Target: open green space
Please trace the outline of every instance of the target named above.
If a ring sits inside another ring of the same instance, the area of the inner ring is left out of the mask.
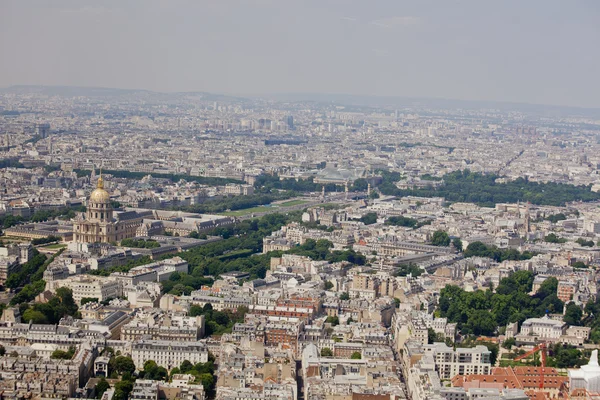
[[[255,213],[268,212],[266,211],[272,210],[272,207],[263,206],[259,206],[257,207],[253,207],[239,210],[227,211],[219,213],[219,214],[229,216],[233,216],[237,217]]]
[[[67,245],[62,243],[55,243],[57,244],[46,245],[48,246],[43,246],[44,249],[59,249],[67,247]]]
[[[292,200],[290,201],[285,201],[287,202],[277,204],[278,206],[283,207],[290,207],[305,204],[309,203],[309,201],[305,200]]]

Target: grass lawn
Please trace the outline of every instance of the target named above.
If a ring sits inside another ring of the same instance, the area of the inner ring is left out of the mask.
[[[66,244],[56,243],[57,244],[52,244],[47,246],[43,246],[44,248],[49,249],[59,249],[67,247],[67,245]]]
[[[254,213],[266,212],[267,211],[272,210],[272,207],[260,206],[256,207],[249,208],[231,211],[223,212],[219,213],[220,215],[233,216],[237,217],[246,215]]]
[[[278,206],[283,207],[290,207],[304,204],[309,203],[309,201],[303,200],[293,200],[289,201],[277,204]]]

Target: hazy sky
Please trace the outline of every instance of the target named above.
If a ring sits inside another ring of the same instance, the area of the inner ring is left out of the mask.
[[[470,1],[428,0],[142,0],[95,1],[77,0],[0,0],[0,86],[19,84],[72,85],[147,89],[161,91],[205,91],[234,94],[251,94],[305,92],[452,98],[474,100],[495,100],[594,107],[600,107],[600,0],[474,0]]]

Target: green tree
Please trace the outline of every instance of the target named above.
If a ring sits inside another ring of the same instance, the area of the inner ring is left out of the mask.
[[[550,234],[544,237],[544,241],[550,243],[565,243],[567,240],[563,238],[558,237],[556,234],[552,233],[550,233]]]
[[[437,333],[435,332],[433,328],[428,328],[428,344],[432,344],[436,342],[437,337]]]
[[[84,297],[86,298],[82,298],[80,303],[83,305],[87,303],[91,303],[98,302],[98,298]]]
[[[95,387],[96,398],[99,399],[101,398],[104,392],[110,388],[110,385],[104,377],[101,377]]]
[[[510,338],[508,339],[507,339],[503,342],[502,347],[509,350],[514,346],[516,345],[516,341],[514,338]]]
[[[412,218],[401,216],[391,216],[386,220],[384,224],[387,225],[400,226],[405,227],[409,227],[413,228],[417,226],[418,222],[417,220]]]
[[[569,302],[566,306],[565,314],[563,319],[565,323],[576,326],[581,325],[581,319],[583,315],[583,312],[581,308],[573,302]]]
[[[461,240],[462,239],[456,238],[452,241],[453,246],[459,251],[463,251],[463,244]]]
[[[583,238],[580,238],[576,240],[576,244],[577,242],[580,246],[587,247],[592,247],[594,246],[594,242],[591,240],[587,240]]]
[[[326,347],[322,349],[320,355],[323,357],[332,357],[333,355],[333,351],[329,348]]]
[[[449,246],[451,241],[449,236],[448,236],[447,232],[440,230],[436,230],[432,236],[431,240],[431,244],[435,246]]]
[[[360,221],[367,225],[375,224],[377,221],[377,214],[373,212],[371,212],[364,215],[360,218]]]
[[[35,311],[34,309],[28,309],[23,313],[22,318],[24,322],[30,322],[36,324],[46,324],[48,323],[48,319],[43,313],[39,311]]]
[[[121,380],[114,385],[115,391],[113,396],[113,400],[128,400],[130,394],[133,388],[133,382],[129,380]]]
[[[357,352],[359,351],[355,352],[351,355],[351,359],[355,359],[358,360],[362,359],[362,355],[361,352]]]
[[[480,335],[489,336],[493,335],[497,327],[496,321],[494,319],[492,314],[487,311],[483,310],[477,310],[472,312],[467,321],[465,328],[467,331],[472,333],[476,335]]]
[[[63,351],[64,350],[56,349],[58,350],[54,350],[51,354],[51,359],[61,359],[66,360],[70,359],[67,352]]]
[[[538,288],[537,294],[545,298],[546,297],[557,293],[558,283],[558,279],[554,277],[549,277],[551,278],[548,278],[541,284],[539,290]]]
[[[423,274],[424,270],[418,265],[413,263],[408,263],[410,264],[400,264],[393,274],[395,276],[408,276],[409,274],[413,277],[417,277]]]
[[[214,375],[211,373],[202,373],[200,376],[200,381],[204,388],[206,392],[211,393],[212,393],[215,384]]]
[[[192,370],[194,367],[192,363],[191,365],[191,362],[187,360],[184,360],[181,365],[180,368],[181,372],[185,374]]]
[[[490,361],[493,367],[496,363],[499,351],[499,347],[498,344],[493,343],[486,341],[482,342],[480,342],[480,344],[486,346],[490,352]]]
[[[124,356],[117,356],[115,359],[115,369],[118,373],[122,375],[126,373],[128,373],[132,374],[135,370],[135,365],[133,361],[130,357]]]
[[[349,294],[348,292],[345,292],[341,293],[341,294],[339,298],[341,299],[339,300],[349,300],[350,298]]]
[[[326,321],[324,322],[329,323],[333,326],[339,325],[339,318],[336,316],[327,316]]]
[[[324,286],[325,288],[325,290],[329,290],[333,288],[334,286],[332,282],[330,281],[326,281]]]
[[[562,368],[574,368],[579,367],[587,363],[587,360],[584,359],[582,352],[573,346],[569,345],[563,345],[559,343],[552,347],[551,353],[547,361],[547,366],[551,367]]]
[[[581,261],[577,261],[572,264],[573,269],[574,268],[579,269],[586,269],[589,267],[583,262]]]

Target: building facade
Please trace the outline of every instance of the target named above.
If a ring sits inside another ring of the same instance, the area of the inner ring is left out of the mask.
[[[124,213],[119,219],[115,218],[114,213],[109,194],[104,188],[104,182],[101,175],[98,180],[97,187],[91,194],[88,202],[86,214],[77,218],[73,226],[73,239],[75,242],[90,243],[106,243],[117,242],[123,239],[135,237],[137,228],[141,225],[142,219],[135,213]]]

